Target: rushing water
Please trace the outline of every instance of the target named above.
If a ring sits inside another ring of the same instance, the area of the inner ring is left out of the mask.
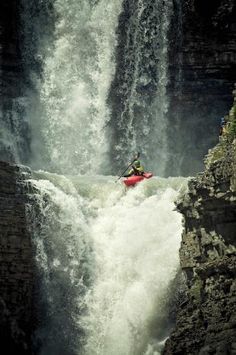
[[[116,31],[119,15],[122,8],[122,0],[109,1],[105,0],[96,1],[80,0],[55,0],[53,6],[54,30],[42,35],[40,24],[34,26],[35,37],[39,36],[37,56],[41,59],[41,76],[37,81],[37,89],[39,93],[39,102],[35,105],[34,110],[31,114],[30,122],[32,133],[32,165],[37,168],[46,167],[51,170],[64,173],[69,169],[70,173],[96,173],[102,170],[108,148],[105,127],[110,114],[106,101],[110,85],[115,69],[115,61],[114,52],[116,44]],[[27,27],[26,36],[27,41],[26,58],[30,49],[30,45],[32,25]],[[25,6],[25,15],[24,20],[26,24],[31,9],[30,4]]]
[[[162,342],[168,334],[169,329],[167,320],[168,310],[168,301],[171,297],[168,288],[176,275],[178,264],[178,251],[181,233],[181,215],[175,211],[174,201],[181,189],[185,189],[186,181],[180,178],[165,179],[155,178],[146,181],[133,189],[126,190],[121,183],[115,183],[115,177],[67,177],[42,172],[35,175],[37,179],[32,182],[39,192],[35,195],[40,211],[40,217],[35,215],[35,211],[29,208],[29,216],[33,222],[33,230],[39,271],[41,276],[41,307],[45,309],[41,316],[41,324],[37,334],[37,341],[42,343],[42,355],[66,354],[107,355],[124,355],[159,354]]]
[[[32,150],[31,165],[36,171],[31,183],[35,188],[28,209],[29,226],[33,235],[39,279],[36,289],[39,319],[39,325],[35,335],[35,347],[41,355],[158,355],[171,328],[168,315],[172,296],[170,288],[178,270],[178,251],[182,227],[181,217],[175,210],[174,202],[180,190],[185,189],[186,180],[181,178],[166,179],[157,177],[144,181],[134,188],[125,190],[124,185],[113,176],[103,176],[110,173],[117,174],[138,149],[146,169],[153,171],[157,176],[164,176],[168,157],[166,113],[168,109],[167,87],[168,83],[168,32],[173,12],[172,1],[128,0],[38,0],[35,8],[35,1],[29,0],[23,7],[25,58],[29,65],[33,60],[40,68],[40,75],[35,75],[34,68],[30,73],[38,96],[32,91],[29,95],[32,100],[32,109],[27,113],[32,136],[31,146]],[[35,40],[32,45],[32,33]]]
[[[33,58],[40,69],[40,76],[35,76],[35,69],[30,68],[31,80],[35,82],[38,98],[32,94],[32,106],[28,118],[32,136],[31,146],[32,150],[31,164],[35,169],[43,168],[60,173],[94,173],[107,174],[118,172],[136,151],[141,151],[145,166],[160,176],[164,176],[168,159],[167,124],[168,98],[167,94],[168,76],[168,33],[173,12],[173,5],[171,1],[157,1],[153,4],[151,0],[114,0],[110,2],[106,0],[93,1],[77,0],[44,0],[38,3],[38,12],[34,8],[34,3],[30,0],[24,7],[23,21],[25,30],[24,37],[24,57],[29,68]],[[48,27],[49,31],[42,31],[42,26]],[[51,24],[45,18],[51,19]],[[32,32],[34,43],[32,45]]]
[[[111,154],[116,166],[120,168],[125,162],[124,157],[131,151],[141,151],[146,165],[151,167],[156,174],[164,176],[168,158],[167,131],[167,113],[169,104],[167,93],[167,86],[169,81],[168,72],[168,33],[173,12],[173,1],[160,1],[142,0],[134,1],[125,1],[125,12],[120,21],[119,45],[118,50],[118,65],[115,78],[110,93],[110,100],[112,111],[110,126],[112,137],[112,147]]]

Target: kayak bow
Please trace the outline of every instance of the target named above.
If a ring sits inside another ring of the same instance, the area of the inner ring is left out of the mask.
[[[142,175],[135,175],[125,178],[123,181],[126,186],[133,186],[137,184],[137,183],[142,181],[142,180],[151,178],[154,175],[151,173],[145,173]]]

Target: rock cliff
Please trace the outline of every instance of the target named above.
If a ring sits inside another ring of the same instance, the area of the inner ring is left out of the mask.
[[[171,29],[169,58],[170,68],[169,95],[170,99],[169,120],[169,146],[170,153],[168,175],[179,173],[186,176],[192,175],[204,169],[202,162],[209,148],[217,144],[218,128],[221,116],[232,107],[232,98],[231,94],[236,77],[236,4],[234,0],[216,0],[207,2],[202,0],[174,0],[175,12]]]
[[[33,329],[33,310],[34,270],[34,259],[33,254],[32,239],[27,230],[26,217],[26,199],[24,177],[29,175],[29,171],[25,168],[16,166],[1,162],[0,165],[0,316],[0,341],[2,349],[8,349],[5,353],[10,354],[25,355],[32,354],[31,347],[31,333]]]
[[[206,170],[189,182],[189,192],[178,203],[178,209],[184,216],[184,229],[180,251],[180,263],[185,274],[188,288],[187,297],[180,308],[177,317],[176,328],[165,346],[164,354],[198,354],[205,355],[216,354],[220,355],[227,354],[236,354],[236,252],[236,112],[236,95],[234,105],[227,118],[227,125],[218,145],[210,151],[205,160]]]

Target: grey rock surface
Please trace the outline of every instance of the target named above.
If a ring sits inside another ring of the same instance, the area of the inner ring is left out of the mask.
[[[178,172],[182,175],[191,176],[204,169],[203,160],[209,148],[217,144],[217,138],[219,129],[220,119],[232,106],[232,98],[231,94],[236,77],[236,7],[235,0],[216,0],[207,2],[202,0],[175,0],[175,16],[173,20],[170,39],[169,61],[170,65],[169,72],[170,76],[169,89],[170,100],[169,119],[169,146],[170,153],[168,175]]]
[[[235,183],[236,149],[236,139],[226,135],[220,143],[213,149],[209,153],[205,160],[206,168],[204,172],[189,182],[189,191],[177,204],[178,210],[184,215],[184,228],[180,251],[180,259],[181,267],[185,274],[188,289],[186,300],[178,310],[176,328],[165,344],[164,354],[199,354],[203,355],[218,354],[236,354],[235,342],[236,334],[236,211],[236,187]],[[236,104],[232,110],[236,118]]]
[[[34,280],[34,262],[32,242],[31,237],[28,232],[26,220],[26,207],[27,201],[25,191],[26,188],[24,180],[30,173],[29,169],[2,162],[0,162],[0,343],[6,354],[23,354],[25,355],[32,354],[31,347],[31,337],[34,326],[33,302]]]

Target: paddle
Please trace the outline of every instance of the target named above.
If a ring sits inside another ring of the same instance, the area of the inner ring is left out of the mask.
[[[138,159],[140,155],[139,151],[136,156],[133,160],[129,165],[123,172],[115,182],[115,183],[118,182],[121,177],[123,177],[124,173],[131,167],[134,162],[134,161]]]

